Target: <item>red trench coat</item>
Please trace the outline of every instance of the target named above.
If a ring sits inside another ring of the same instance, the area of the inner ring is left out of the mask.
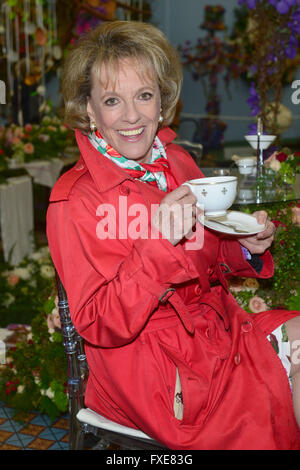
[[[68,294],[71,314],[75,327],[85,340],[90,373],[86,393],[86,406],[121,424],[139,428],[171,449],[300,449],[300,433],[294,415],[289,383],[285,370],[266,336],[278,326],[300,312],[274,311],[251,315],[242,310],[227,289],[225,276],[234,275],[265,278],[273,275],[273,265],[270,253],[265,253],[263,270],[259,276],[244,259],[239,241],[219,237],[216,233],[205,229],[204,246],[200,249],[186,249],[186,241],[174,246],[164,239],[129,238],[123,219],[118,220],[120,200],[129,207],[137,202],[150,209],[150,203],[159,203],[165,194],[154,186],[133,179],[92,147],[87,138],[77,131],[76,135],[81,154],[79,162],[56,183],[51,195],[47,218],[47,231],[51,255]],[[165,128],[159,135],[165,146],[171,170],[178,184],[203,175],[187,152],[172,142],[176,134]],[[116,209],[117,223],[115,228],[119,234],[114,240],[99,237],[102,204],[111,204]],[[180,376],[184,409],[182,421],[174,417],[173,407],[176,369]]]

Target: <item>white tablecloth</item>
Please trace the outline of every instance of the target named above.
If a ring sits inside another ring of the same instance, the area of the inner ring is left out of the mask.
[[[57,180],[64,165],[63,161],[57,158],[58,159],[47,160],[43,161],[39,160],[23,164],[23,166],[32,177],[35,183],[52,188]]]
[[[2,243],[5,261],[9,261],[13,265],[17,265],[22,261],[24,257],[30,254],[34,251],[34,241],[33,237],[34,221],[32,183],[30,176],[21,176],[19,177],[12,177],[7,179],[7,184],[0,184],[0,224]]]

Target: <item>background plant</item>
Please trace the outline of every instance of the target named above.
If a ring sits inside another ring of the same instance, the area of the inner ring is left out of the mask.
[[[251,115],[255,116],[259,114],[262,118],[264,128],[271,134],[278,135],[279,131],[277,123],[277,119],[282,98],[283,81],[292,81],[291,70],[295,70],[299,63],[300,6],[298,0],[239,0],[238,2],[241,7],[240,13],[236,13],[238,18],[234,39],[239,42],[242,50],[241,59],[243,63],[247,64],[247,78],[251,80],[250,95],[248,102],[251,108]]]
[[[275,268],[274,276],[270,279],[262,279],[256,280],[242,278],[234,279],[230,282],[230,287],[237,300],[244,309],[251,313],[258,313],[261,311],[270,309],[285,308],[291,310],[300,310],[300,208],[295,204],[286,204],[278,203],[259,208],[267,211],[269,216],[275,224],[277,228],[274,241],[270,250],[273,257]],[[254,206],[249,206],[248,211],[252,212],[257,208]],[[254,306],[254,310],[250,308]]]

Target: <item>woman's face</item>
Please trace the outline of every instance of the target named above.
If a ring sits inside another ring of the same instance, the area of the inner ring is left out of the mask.
[[[150,161],[153,141],[157,130],[161,106],[160,90],[156,80],[150,79],[147,74],[143,79],[137,72],[136,62],[131,58],[120,62],[116,80],[113,82],[107,78],[107,68],[102,68],[99,81],[94,71],[92,75],[92,85],[91,96],[88,101],[87,110],[90,120],[95,122],[98,130],[106,142],[122,155],[129,159],[134,160],[140,163]]]

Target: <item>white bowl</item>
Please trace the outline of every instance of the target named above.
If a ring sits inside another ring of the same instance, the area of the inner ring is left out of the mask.
[[[274,135],[261,135],[260,138],[260,148],[263,150],[269,147],[272,142],[276,139],[276,136]],[[245,138],[251,146],[252,148],[257,149],[258,145],[258,136],[256,135],[246,135]]]
[[[196,197],[198,201],[197,205],[203,210],[207,216],[225,215],[227,209],[229,209],[235,200],[237,192],[237,177],[233,176],[216,176],[214,177],[209,177],[196,179],[185,182],[184,185],[188,185]]]
[[[254,171],[256,167],[256,159],[250,158],[240,158],[236,163],[238,167],[238,169],[241,174],[247,175],[254,173]]]

